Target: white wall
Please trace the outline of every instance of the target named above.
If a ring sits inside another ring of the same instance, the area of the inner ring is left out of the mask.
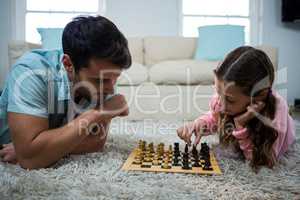
[[[127,37],[138,36],[175,36],[180,34],[180,30],[179,13],[181,12],[178,0],[106,0],[106,16],[116,23],[125,34]],[[300,73],[300,24],[287,24],[281,22],[281,0],[261,0],[263,3],[263,14],[262,23],[263,31],[261,39],[262,43],[271,45],[279,48],[279,68],[287,67],[287,93],[289,103],[293,102],[294,98],[300,98],[300,91],[298,77]],[[12,34],[10,32],[11,26],[10,11],[12,10],[10,0],[0,0],[0,84],[0,88],[2,87],[7,69],[7,45]]]
[[[127,36],[175,36],[179,34],[179,23],[178,19],[179,17],[178,12],[179,14],[179,0],[117,0],[106,0],[106,16],[114,22],[121,30]]]
[[[11,37],[11,28],[10,23],[11,25],[10,12],[11,9],[10,4],[10,0],[0,0],[0,89],[3,86],[8,69],[8,42],[10,41]]]
[[[263,0],[263,16],[262,20],[263,26],[262,43],[272,45],[279,48],[279,68],[287,68],[287,82],[285,88],[287,85],[287,95],[289,103],[293,103],[294,98],[300,98],[300,83],[299,79],[300,71],[300,23],[285,23],[281,22],[281,0]]]

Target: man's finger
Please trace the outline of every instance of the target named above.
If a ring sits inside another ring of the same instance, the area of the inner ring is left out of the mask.
[[[1,149],[0,152],[0,157],[1,157],[5,156],[8,152],[7,153],[7,149],[3,148],[5,149]]]

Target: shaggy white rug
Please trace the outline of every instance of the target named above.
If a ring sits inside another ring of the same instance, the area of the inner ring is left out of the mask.
[[[172,143],[178,141],[175,131],[181,122],[159,122],[149,121],[128,123],[118,120],[113,123],[110,136],[104,152],[85,155],[71,156],[60,161],[52,167],[47,169],[28,171],[14,165],[0,163],[0,199],[95,199],[210,199],[300,199],[300,147],[298,139],[293,151],[289,152],[287,157],[283,158],[278,166],[272,170],[264,168],[256,175],[246,163],[236,159],[227,151],[223,151],[219,148],[215,149],[223,174],[218,176],[207,176],[179,174],[130,172],[120,171],[122,165],[131,151],[136,145],[139,139],[157,142],[168,142]],[[215,142],[214,137],[205,139],[211,144]]]

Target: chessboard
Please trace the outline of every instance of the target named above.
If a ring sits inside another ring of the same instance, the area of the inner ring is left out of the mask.
[[[184,150],[185,151],[180,150],[179,143],[175,143],[166,148],[164,143],[160,143],[155,147],[152,142],[148,144],[144,141],[140,140],[137,148],[133,150],[124,164],[121,170],[130,171],[160,172],[178,173],[182,173],[203,174],[217,175],[222,174],[221,170],[215,157],[209,146],[205,143],[201,143],[201,148],[198,150],[196,146],[190,147],[186,144]]]

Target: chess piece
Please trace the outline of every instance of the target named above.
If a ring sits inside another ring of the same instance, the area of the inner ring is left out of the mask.
[[[189,166],[189,162],[185,160],[184,160],[182,164],[182,169],[183,169],[187,170],[192,168]]]
[[[151,162],[152,161],[151,157],[145,157],[144,160],[144,162]]]
[[[169,160],[166,160],[166,158],[163,162],[162,167],[164,169],[170,169],[171,167],[169,164]]]
[[[193,157],[194,156],[198,154],[198,152],[196,148],[196,145],[193,145],[192,152]]]
[[[152,161],[153,165],[159,165],[159,160],[155,159]]]
[[[187,153],[188,153],[188,143],[187,145],[186,143],[184,152]]]
[[[136,158],[133,162],[133,164],[141,164],[142,162],[143,161],[139,158]]]

